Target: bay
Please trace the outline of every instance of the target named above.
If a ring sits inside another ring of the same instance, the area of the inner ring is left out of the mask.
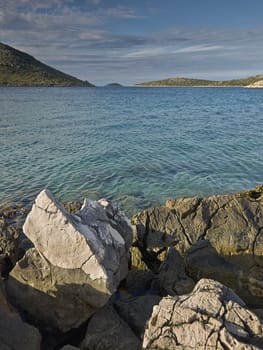
[[[263,182],[263,89],[227,88],[138,88],[134,87],[120,88],[113,87],[97,88],[44,88],[0,87],[0,200],[1,206],[9,205],[16,201],[30,201],[42,188],[48,188],[62,201],[79,199],[87,196],[93,199],[105,197],[114,201],[130,215],[140,209],[162,203],[167,199],[185,196],[219,194],[248,189]]]

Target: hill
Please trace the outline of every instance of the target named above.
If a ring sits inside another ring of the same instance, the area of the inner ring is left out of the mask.
[[[148,86],[152,87],[157,86],[168,86],[166,87],[173,86],[196,87],[200,86],[215,87],[245,87],[256,83],[259,81],[263,80],[263,75],[258,75],[250,77],[241,79],[218,81],[200,79],[180,78],[182,77],[176,78],[170,78],[162,80],[147,82],[136,84],[136,86]]]
[[[10,46],[0,43],[0,85],[9,86],[94,86],[88,82],[80,80],[44,64],[33,57]]]

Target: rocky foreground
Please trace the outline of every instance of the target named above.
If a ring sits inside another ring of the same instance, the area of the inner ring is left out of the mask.
[[[137,214],[129,221],[123,213],[106,200],[94,201],[85,200],[83,205],[79,203],[68,203],[64,206],[57,202],[48,189],[40,192],[29,214],[23,207],[0,210],[0,269],[2,277],[0,281],[0,349],[7,350],[22,349],[33,350],[80,349],[84,350],[189,349],[263,349],[263,185],[247,192],[220,196],[184,198],[166,201],[165,205],[145,210]]]

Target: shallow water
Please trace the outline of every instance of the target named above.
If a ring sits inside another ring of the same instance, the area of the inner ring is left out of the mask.
[[[86,196],[96,199],[103,196],[114,200],[130,214],[136,210],[163,202],[167,199],[181,196],[204,195],[247,189],[263,182],[263,89],[221,88],[39,88],[20,88],[2,87],[0,91],[0,204],[7,205],[13,201],[33,198],[42,188],[49,188],[61,201],[77,199]]]

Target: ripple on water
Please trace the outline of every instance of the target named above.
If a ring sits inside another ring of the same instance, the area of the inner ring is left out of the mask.
[[[5,203],[20,198],[31,198],[44,187],[48,187],[55,193],[59,200],[70,200],[90,196],[96,199],[102,196],[110,198],[117,202],[130,213],[145,207],[164,202],[167,198],[196,195],[205,195],[246,189],[263,182],[263,138],[261,125],[263,125],[262,104],[263,90],[241,89],[183,89],[146,89],[128,88],[118,89],[118,93],[113,89],[77,89],[0,88],[1,117],[0,122],[1,167],[0,202]]]

